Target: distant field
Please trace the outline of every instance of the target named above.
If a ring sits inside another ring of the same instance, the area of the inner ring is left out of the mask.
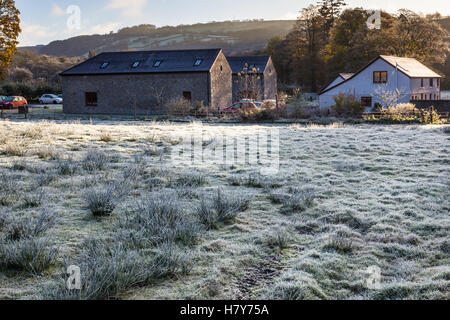
[[[212,135],[205,146],[216,143],[214,134],[220,131],[231,136],[245,135],[270,126],[244,125],[220,125],[110,122],[86,123],[0,121],[0,299],[48,298],[121,299],[449,299],[450,273],[450,135],[444,126],[346,126],[339,124],[327,126],[277,126],[280,132],[280,172],[274,176],[260,176],[255,168],[241,165],[223,166],[200,164],[189,167],[171,162],[167,154],[181,142],[173,137],[174,132],[186,136],[201,132]],[[80,265],[84,284],[81,292],[66,292],[61,275],[69,264]],[[367,286],[369,267],[381,268],[381,287],[373,290]]]

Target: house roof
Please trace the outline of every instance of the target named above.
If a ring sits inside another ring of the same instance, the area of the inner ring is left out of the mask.
[[[340,73],[339,75],[342,79],[346,80],[353,76],[355,74],[353,73]]]
[[[411,78],[440,78],[441,76],[432,70],[415,59],[411,58],[407,58],[391,56],[387,56],[381,55],[381,58],[395,67],[398,66],[401,71],[405,74]]]
[[[366,66],[362,68],[357,72],[353,74],[347,73],[340,74],[341,77],[344,77],[341,75],[351,75],[340,83],[334,86],[330,87],[325,87],[325,89],[320,92],[320,95],[325,93],[343,84],[352,79],[371,65],[378,60],[381,59],[394,67],[398,67],[399,71],[403,73],[410,78],[441,78],[441,76],[415,59],[411,58],[406,58],[391,56],[380,55],[367,64]]]
[[[160,51],[113,52],[106,52],[98,55],[61,73],[60,76],[81,75],[97,75],[120,74],[159,73],[192,72],[208,72],[211,68],[222,50],[220,49],[205,49],[203,50],[182,50]],[[138,66],[133,69],[133,65],[137,62],[139,62]],[[104,68],[100,67],[105,64],[108,65]],[[199,61],[199,65],[194,65]],[[159,66],[155,67],[159,62]]]
[[[264,73],[270,58],[269,56],[234,56],[232,57],[227,57],[227,59],[230,65],[233,74],[237,74],[242,72],[247,64],[248,67],[253,66],[261,72],[258,73]]]

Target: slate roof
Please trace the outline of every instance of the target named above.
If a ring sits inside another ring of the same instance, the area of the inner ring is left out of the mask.
[[[232,70],[232,73],[235,74],[241,73],[244,69],[247,63],[248,67],[253,66],[257,69],[259,69],[259,73],[264,73],[270,58],[269,56],[233,56],[231,57],[227,57],[227,59],[229,63]]]
[[[159,51],[114,52],[106,52],[98,55],[61,73],[60,76],[81,75],[97,75],[120,74],[159,73],[192,72],[209,72],[222,49],[203,49],[201,50],[181,50]],[[133,69],[133,64],[139,61],[139,66]],[[196,60],[202,60],[199,65],[195,66]],[[105,68],[101,68],[102,64],[110,63]],[[155,67],[156,61],[160,61],[159,67]]]

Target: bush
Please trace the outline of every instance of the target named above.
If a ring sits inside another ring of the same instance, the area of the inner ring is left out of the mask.
[[[386,109],[381,109],[379,115],[371,115],[365,119],[373,123],[389,123],[393,124],[412,123],[439,124],[441,122],[439,114],[435,111],[433,107],[429,108],[428,110],[424,109],[418,109],[415,105],[411,103],[405,104],[399,104],[395,107],[390,107]]]
[[[108,155],[104,152],[96,149],[89,149],[82,161],[82,165],[85,170],[89,172],[92,172],[96,170],[103,170],[106,166],[109,160],[109,159]]]
[[[106,186],[88,189],[84,194],[84,198],[87,203],[89,209],[94,216],[104,216],[108,215],[112,213],[116,207],[124,197],[127,192],[128,187],[124,184],[115,183],[111,183]]]
[[[44,271],[55,262],[58,254],[58,249],[52,247],[50,241],[46,238],[41,238],[37,239],[23,239],[16,241],[8,241],[0,245],[0,267],[6,269],[11,270],[26,271],[33,274],[38,274]]]
[[[177,196],[172,193],[165,194],[151,194],[138,201],[134,210],[128,211],[118,217],[118,227],[121,238],[137,247],[154,246],[163,243],[170,243],[179,242],[186,245],[193,244],[197,239],[200,229],[199,225],[186,213],[184,207],[179,201]]]
[[[201,223],[209,229],[217,228],[219,223],[227,224],[233,222],[239,213],[248,209],[252,200],[248,198],[249,197],[232,195],[225,196],[220,188],[219,188],[217,194],[212,198],[203,197],[197,209],[197,215]]]
[[[187,116],[191,113],[192,109],[192,106],[190,102],[182,98],[178,98],[180,99],[172,99],[168,101],[165,105],[165,107],[168,111],[171,116]]]
[[[341,116],[351,116],[360,117],[366,109],[361,105],[361,102],[357,100],[355,96],[350,94],[341,94],[333,98],[335,102],[335,106],[331,109]]]
[[[274,107],[272,103],[264,103],[262,107],[260,109],[256,109],[240,111],[239,115],[242,121],[252,121],[256,122],[265,121],[274,121],[279,119],[280,118],[280,114],[278,109]]]

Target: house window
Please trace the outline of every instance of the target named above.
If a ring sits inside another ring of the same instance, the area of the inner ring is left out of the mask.
[[[194,64],[195,67],[196,65],[196,67],[201,65],[203,61],[202,59],[197,59]]]
[[[183,94],[184,101],[185,100],[189,102],[193,101],[192,100],[192,95],[191,91],[184,91]]]
[[[133,63],[132,68],[138,68],[140,65],[140,61],[137,61]]]
[[[372,107],[372,97],[362,97],[361,100],[361,105],[364,107]]]
[[[86,92],[85,95],[85,102],[86,106],[96,106],[98,105],[97,98],[97,93],[95,92]]]
[[[103,62],[105,63],[101,64],[100,68],[102,69],[106,69],[109,65],[111,63],[107,62]]]
[[[439,89],[440,85],[440,80],[441,79],[437,78],[437,86]]]
[[[434,80],[435,79],[431,78],[429,80],[430,87],[433,87],[434,85]]]
[[[387,71],[381,71],[383,72],[377,71],[373,73],[373,83],[379,83],[377,84],[387,83],[388,78]]]
[[[424,100],[424,94],[422,92],[421,96],[421,100]]]
[[[162,60],[157,60],[153,63],[153,67],[156,68],[160,67],[161,63],[162,65]]]
[[[421,78],[421,86],[423,89],[424,85],[424,80],[425,79]]]

